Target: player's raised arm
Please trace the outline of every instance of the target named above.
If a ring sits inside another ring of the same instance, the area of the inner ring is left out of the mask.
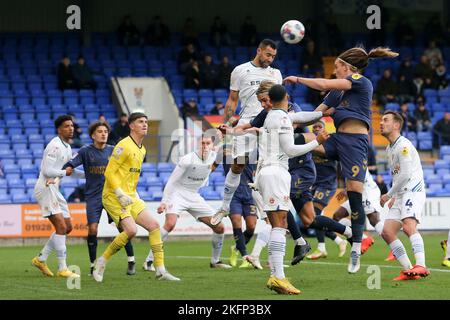
[[[310,112],[303,111],[299,112],[293,113],[289,113],[290,120],[294,123],[301,124],[305,124],[319,120],[323,115],[323,111],[314,111]]]
[[[312,151],[325,141],[328,139],[329,135],[325,131],[318,135],[316,139],[306,144],[302,145],[296,145],[294,142],[294,138],[292,134],[280,134],[280,146],[283,152],[287,154],[289,158],[300,156]]]
[[[226,102],[224,113],[224,119],[223,123],[228,123],[235,113],[238,103],[239,98],[239,94],[238,91],[230,90],[229,96]]]
[[[284,84],[302,84],[307,86],[310,88],[321,91],[338,90],[350,90],[352,87],[352,82],[346,79],[336,79],[314,78],[306,78],[293,76],[289,76],[283,80]]]

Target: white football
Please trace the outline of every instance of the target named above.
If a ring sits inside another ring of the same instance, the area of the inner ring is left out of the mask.
[[[305,30],[304,26],[300,21],[296,20],[289,20],[282,25],[280,32],[280,34],[284,41],[290,44],[295,44],[301,41],[303,38],[305,34]]]

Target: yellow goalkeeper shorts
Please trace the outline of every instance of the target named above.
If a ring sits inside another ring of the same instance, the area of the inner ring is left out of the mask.
[[[108,195],[103,195],[102,200],[104,208],[115,223],[118,227],[120,221],[127,217],[132,217],[135,221],[138,216],[146,207],[145,202],[141,199],[132,196],[133,203],[125,208],[122,207],[115,194],[106,194]]]

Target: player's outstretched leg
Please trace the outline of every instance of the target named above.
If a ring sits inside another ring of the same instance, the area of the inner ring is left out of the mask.
[[[270,238],[270,234],[272,227],[267,221],[266,222],[259,232],[257,233],[257,237],[255,241],[253,249],[251,253],[251,255],[253,259],[255,264],[255,268],[262,270],[263,268],[260,262],[260,255],[263,248],[267,246],[268,243]]]
[[[244,164],[240,164],[234,163],[229,171],[226,176],[224,186],[224,193],[222,205],[220,209],[212,216],[210,221],[211,225],[218,225],[222,220],[226,216],[228,216],[230,208],[230,204],[234,194],[240,183],[240,175],[243,170],[245,165],[245,160],[243,160]],[[241,161],[238,157],[235,161]]]

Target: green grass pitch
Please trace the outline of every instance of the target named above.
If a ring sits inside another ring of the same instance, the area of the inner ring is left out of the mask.
[[[179,282],[167,282],[155,280],[154,273],[142,271],[142,263],[147,253],[148,241],[135,241],[135,253],[137,260],[137,273],[134,277],[125,275],[127,262],[125,252],[120,252],[111,259],[106,268],[103,283],[97,283],[88,275],[89,263],[86,245],[68,245],[68,265],[79,265],[82,275],[80,289],[68,289],[66,280],[61,278],[46,278],[31,264],[31,260],[40,250],[42,246],[12,247],[4,247],[0,249],[0,256],[2,276],[0,283],[0,299],[162,299],[177,300],[188,299],[199,300],[210,299],[231,300],[248,299],[255,300],[290,299],[390,299],[398,300],[425,299],[449,299],[450,277],[450,269],[441,266],[443,252],[439,242],[447,237],[446,233],[424,234],[427,263],[432,272],[429,277],[415,281],[393,282],[392,279],[399,274],[400,268],[398,262],[384,262],[389,250],[381,238],[375,236],[375,243],[362,258],[362,266],[359,274],[351,275],[346,272],[349,252],[342,258],[337,258],[337,246],[327,239],[328,258],[315,261],[303,261],[299,265],[286,268],[286,274],[294,285],[303,292],[297,296],[278,295],[265,287],[269,273],[267,267],[263,270],[233,268],[229,270],[211,269],[208,264],[211,250],[210,241],[169,241],[165,243],[166,266],[170,272],[183,280]],[[371,274],[367,273],[369,264],[380,266],[380,289],[368,289],[367,282]],[[228,261],[232,239],[227,237],[222,256],[224,261]],[[285,261],[288,264],[292,255],[293,241],[288,237]],[[57,263],[54,253],[48,261],[50,268],[55,271]],[[405,237],[401,237],[413,262],[410,243]],[[100,243],[98,250],[99,255],[105,248],[107,243]],[[262,256],[263,264],[267,261],[267,250],[265,249]],[[308,239],[314,249],[316,245],[315,239]],[[253,240],[248,246],[249,251],[253,246]]]

